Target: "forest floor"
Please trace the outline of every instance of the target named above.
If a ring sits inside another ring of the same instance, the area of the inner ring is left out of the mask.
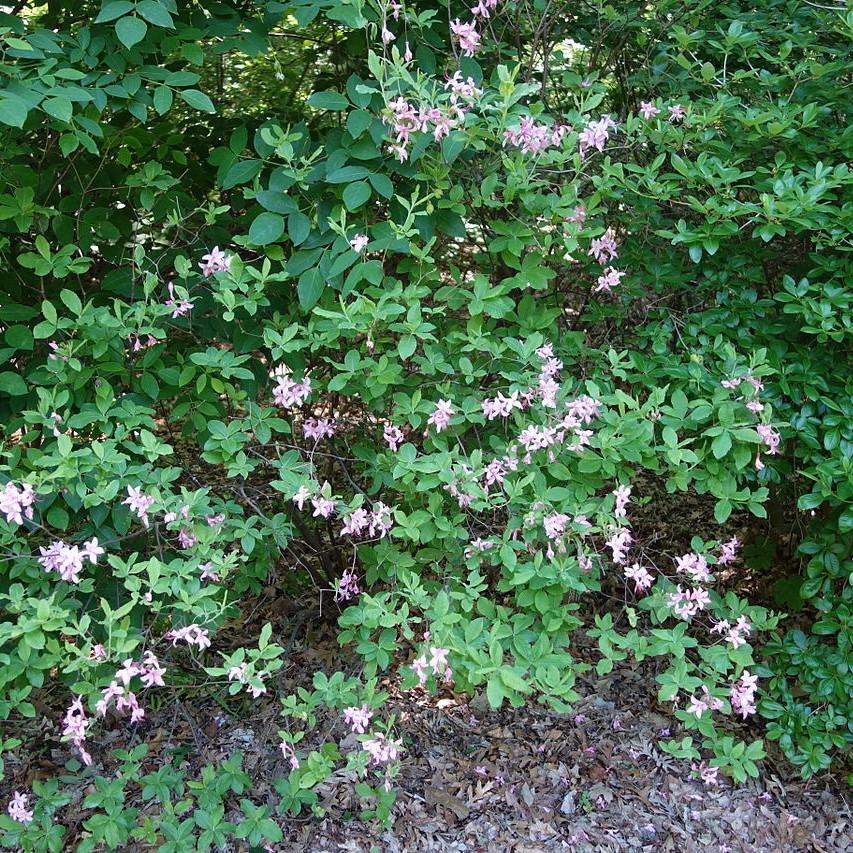
[[[773,752],[761,766],[761,778],[740,786],[705,787],[689,762],[672,758],[658,746],[672,722],[655,704],[654,667],[647,664],[621,667],[604,677],[578,677],[581,698],[566,715],[535,706],[491,711],[481,695],[468,700],[447,690],[435,696],[421,691],[395,692],[393,677],[380,686],[391,694],[385,712],[396,715],[405,746],[390,826],[359,820],[354,774],[341,770],[316,789],[326,816],[278,817],[286,840],[268,849],[278,853],[328,851],[395,853],[548,853],[552,851],[707,851],[763,853],[767,851],[849,852],[853,847],[853,824],[847,792],[826,773],[805,783]],[[150,714],[136,732],[136,741],[149,744],[150,772],[170,759],[191,778],[239,751],[253,784],[249,794],[255,803],[279,803],[272,782],[288,773],[279,748],[280,705],[272,690],[270,697],[243,707],[244,715],[230,715],[209,699],[170,705]],[[42,737],[6,755],[7,785],[26,788],[34,779],[60,776],[72,752],[43,716]],[[296,644],[279,679],[278,690],[287,694],[319,667],[338,667],[343,663],[332,633]],[[108,778],[117,767],[108,747],[128,748],[127,730],[120,724],[100,736],[93,769]],[[335,740],[344,751],[359,747],[338,716],[320,714],[312,741]],[[70,838],[78,837],[86,815],[78,806],[91,784],[79,779],[71,789],[76,802],[62,811],[73,816]],[[131,785],[129,804],[155,816],[159,806],[134,797]]]
[[[582,698],[564,715],[533,704],[492,711],[482,695],[466,698],[447,688],[435,696],[419,690],[401,692],[393,671],[379,684],[390,696],[381,716],[395,715],[405,748],[390,825],[360,820],[354,774],[340,770],[316,790],[325,815],[278,816],[286,840],[270,849],[279,853],[329,851],[352,853],[534,853],[556,851],[706,851],[762,853],[773,851],[852,851],[853,829],[848,788],[825,772],[804,783],[771,743],[759,779],[737,787],[724,780],[716,787],[705,786],[690,762],[671,758],[659,745],[674,724],[666,709],[656,704],[655,662],[624,663],[602,678],[593,669],[578,676],[577,689]],[[360,664],[338,645],[328,612],[321,621],[310,604],[299,611],[273,583],[257,599],[247,602],[241,622],[223,628],[215,642],[230,645],[252,644],[264,622],[272,621],[276,640],[288,649],[274,689],[255,703],[218,704],[207,690],[157,708],[152,694],[150,712],[130,737],[123,723],[100,723],[93,771],[109,777],[118,766],[109,749],[148,743],[147,773],[171,761],[190,778],[239,751],[252,782],[250,796],[256,804],[279,805],[273,781],[288,774],[277,732],[285,726],[279,698],[309,685],[314,671],[357,671]],[[6,779],[0,785],[0,802],[5,802],[12,788],[29,789],[33,779],[62,777],[73,750],[58,738],[66,694],[58,683],[38,700],[39,715],[15,733],[25,744],[6,754]],[[686,504],[681,496],[656,495],[648,510],[640,506],[632,520],[639,540],[667,542],[661,559],[688,549],[691,535],[720,536],[708,527],[709,509],[702,501]],[[726,531],[746,539],[753,556],[722,584],[743,593],[758,590],[770,606],[772,585],[792,570],[785,538],[776,534],[768,561],[767,538],[752,519],[734,517]],[[333,740],[345,751],[359,747],[338,716],[319,710],[317,726],[299,751]],[[75,849],[87,814],[79,805],[92,783],[65,775],[75,800],[61,812],[69,821],[68,849]],[[579,632],[572,650],[577,660],[596,661],[594,641]],[[128,802],[156,819],[158,804],[142,800],[130,785]],[[761,736],[760,727],[739,724],[738,733],[748,740]],[[225,819],[240,819],[236,810]]]

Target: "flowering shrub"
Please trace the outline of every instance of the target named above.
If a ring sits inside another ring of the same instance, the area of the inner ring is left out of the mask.
[[[853,19],[793,3],[801,34],[774,51],[758,42],[785,3],[769,0],[704,37],[699,24],[671,28],[649,10],[637,14],[658,59],[614,83],[607,64],[637,47],[630,11],[612,12],[613,28],[598,34],[593,11],[570,21],[541,16],[550,59],[542,69],[524,4],[486,3],[419,12],[407,4],[257,3],[250,34],[229,4],[201,3],[203,14],[166,0],[0,16],[4,52],[1,115],[9,153],[0,203],[1,247],[14,272],[0,294],[3,436],[0,464],[0,718],[8,726],[37,714],[37,698],[50,680],[62,684],[64,711],[53,718],[74,769],[93,778],[82,849],[121,848],[131,839],[207,849],[234,835],[256,845],[282,839],[268,807],[253,804],[237,758],[186,782],[170,763],[140,777],[146,747],[123,752],[115,779],[96,774],[107,756],[100,735],[107,720],[143,727],[158,699],[196,681],[231,703],[281,700],[281,811],[319,809],[314,789],[339,767],[356,774],[364,815],[388,818],[407,741],[378,686],[380,675],[404,690],[483,691],[493,707],[536,699],[565,712],[576,698],[576,677],[591,666],[572,651],[580,632],[598,642],[600,675],[624,659],[658,658],[658,700],[674,714],[670,753],[695,762],[705,782],[757,776],[763,741],[745,740],[729,718],[768,717],[768,733],[807,774],[823,768],[852,740],[849,672],[850,388],[840,354],[849,352],[849,303],[837,243],[849,210],[837,204],[851,177],[835,151],[838,59],[792,103],[761,106],[764,88],[784,93],[805,76],[825,18],[834,44]],[[800,548],[810,558],[794,604],[814,604],[813,634],[778,631],[781,616],[748,601],[730,581],[744,558],[730,518],[766,517],[796,487],[800,510],[821,511]],[[276,676],[288,653],[267,622],[253,644],[223,646],[217,636],[265,586],[338,616],[339,639],[363,664],[357,676],[316,672],[312,684],[283,695]],[[267,90],[245,126],[240,94],[214,91],[206,57],[228,51],[258,53],[286,10],[305,29],[333,26],[352,38],[340,63],[309,57],[310,81],[288,80],[271,48],[261,58],[288,82],[292,101],[281,106]],[[719,534],[683,549],[642,536],[634,522],[653,485],[710,497]],[[30,850],[63,849],[57,815],[71,799],[56,782],[15,791],[1,823],[4,844]],[[124,803],[129,784],[163,806],[161,828]],[[319,709],[336,715],[343,739],[315,742]],[[498,19],[522,36],[515,47],[500,41]],[[774,65],[769,81],[749,64],[755,54]],[[245,819],[236,825],[223,818],[229,796]],[[44,162],[35,141],[41,132],[52,141]]]

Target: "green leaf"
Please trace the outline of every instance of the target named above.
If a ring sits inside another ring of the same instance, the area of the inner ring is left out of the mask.
[[[21,98],[9,93],[4,93],[0,105],[0,122],[15,127],[22,128],[28,113],[28,106]]]
[[[392,182],[386,175],[379,173],[371,173],[369,177],[370,182],[376,191],[385,198],[391,198],[394,194],[394,188]]]
[[[216,109],[210,98],[198,89],[186,89],[179,92],[180,97],[191,107],[198,110],[209,113],[215,113]]]
[[[118,20],[115,26],[115,30],[119,39],[125,47],[130,48],[142,41],[147,33],[147,24],[140,18],[133,16],[127,16]]]
[[[372,114],[365,110],[356,110],[349,113],[347,117],[346,124],[347,130],[353,138],[357,138],[371,125],[373,118]]]
[[[108,22],[127,14],[133,10],[133,4],[127,0],[111,0],[111,2],[104,3],[100,12],[93,23],[101,23]]]
[[[347,183],[368,178],[370,174],[369,170],[363,166],[344,166],[327,173],[326,180],[330,183]]]
[[[33,350],[34,338],[32,331],[27,326],[19,325],[8,327],[5,334],[6,343],[14,349],[27,350]]]
[[[500,708],[504,698],[504,692],[502,684],[497,675],[491,677],[487,683],[487,688],[486,692],[488,701],[491,708],[496,709]]]
[[[12,396],[25,396],[28,392],[28,386],[19,374],[11,371],[8,371],[0,373],[0,391]]]
[[[162,85],[156,88],[154,92],[153,101],[154,107],[158,114],[162,115],[169,111],[173,102],[173,92],[168,86]]]
[[[300,305],[305,311],[309,311],[317,302],[322,294],[325,284],[322,274],[317,268],[313,268],[306,271],[300,276],[297,287],[297,291]]]
[[[713,440],[712,445],[712,453],[716,459],[721,459],[727,455],[732,446],[732,442],[730,434],[728,431],[724,431]]]
[[[417,339],[412,335],[404,335],[398,343],[398,352],[402,360],[410,358],[416,350],[417,346]]]
[[[154,0],[142,0],[138,4],[136,8],[137,13],[156,26],[163,28],[174,29],[174,23],[171,15],[164,6]]]
[[[732,505],[728,499],[719,499],[715,506],[714,513],[715,519],[718,524],[724,524],[728,519],[732,511]]]
[[[48,115],[65,122],[70,122],[72,115],[72,102],[67,98],[59,97],[45,99],[40,106]]]
[[[508,688],[517,692],[526,693],[530,692],[530,686],[517,673],[512,670],[504,667],[500,672],[501,679]]]
[[[347,186],[343,193],[343,201],[348,210],[355,210],[369,200],[371,193],[371,186],[365,181],[358,181]]]
[[[311,223],[307,215],[299,211],[295,211],[288,216],[287,225],[287,232],[294,245],[299,245],[305,241],[310,233]]]
[[[263,165],[262,161],[253,159],[237,161],[229,168],[224,177],[221,184],[223,189],[229,189],[238,185],[247,183],[253,180],[259,173]]]
[[[310,96],[307,101],[308,105],[317,109],[331,111],[342,111],[347,109],[349,105],[348,100],[340,93],[333,91],[316,92]]]
[[[250,227],[249,232],[249,241],[255,245],[264,246],[277,241],[281,238],[284,232],[284,220],[282,216],[278,214],[269,212],[264,212],[255,218]]]

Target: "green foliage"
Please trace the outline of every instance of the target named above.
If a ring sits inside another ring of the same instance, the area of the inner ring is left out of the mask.
[[[352,776],[363,817],[389,820],[404,728],[386,713],[380,673],[403,689],[482,691],[493,707],[538,700],[564,712],[576,698],[577,674],[658,657],[658,702],[673,703],[673,756],[707,760],[739,783],[757,774],[764,744],[728,727],[736,684],[760,675],[758,706],[768,733],[806,776],[828,768],[853,742],[850,671],[853,498],[850,253],[853,136],[846,93],[853,15],[791,0],[762,0],[748,8],[692,2],[592,4],[563,15],[524,3],[501,5],[475,56],[460,56],[441,7],[403,8],[407,35],[376,3],[146,0],[60,1],[0,14],[0,248],[7,272],[0,290],[0,717],[8,727],[34,714],[47,681],[61,681],[88,721],[77,753],[91,752],[81,849],[217,849],[236,838],[256,847],[283,838],[277,816],[320,811],[315,788],[337,770]],[[126,720],[108,685],[145,683],[152,714],[168,689],[181,701],[202,686],[235,709],[270,691],[289,651],[269,621],[252,644],[222,639],[263,589],[292,602],[305,620],[337,617],[339,641],[362,662],[358,674],[323,673],[281,698],[284,720],[278,809],[253,802],[249,778],[235,758],[193,776],[178,762],[125,750],[115,776],[98,773],[99,708]],[[802,512],[798,557],[783,579],[801,607],[796,626],[750,598],[720,549],[730,516],[766,518],[781,541],[783,519]],[[719,579],[693,613],[678,615],[678,596],[711,582],[676,570],[671,546],[623,539],[650,483],[708,497],[717,531],[691,540],[691,558]],[[65,794],[59,783],[35,784],[32,823],[0,816],[3,845],[26,850],[63,850]],[[368,716],[350,743],[321,742],[319,716],[357,711]],[[599,643],[593,665],[575,658],[571,639],[582,630]],[[59,539],[73,566],[52,565],[43,552]],[[613,118],[600,145],[588,135],[605,114]],[[652,573],[649,585],[629,580],[640,567]],[[627,517],[615,495],[631,485]],[[751,633],[724,639],[739,619]],[[337,422],[318,438],[316,418]],[[157,802],[157,822],[138,804]],[[703,696],[715,709],[689,710]],[[383,46],[384,25],[398,36]]]

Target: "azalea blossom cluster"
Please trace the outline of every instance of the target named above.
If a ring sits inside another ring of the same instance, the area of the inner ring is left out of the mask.
[[[429,669],[436,678],[440,678],[446,683],[450,683],[452,679],[452,669],[449,665],[447,659],[449,649],[430,646],[429,651],[429,660],[424,653],[414,660],[411,666],[421,686],[426,685]]]
[[[744,670],[739,680],[732,685],[730,692],[730,698],[733,709],[745,719],[756,712],[755,701],[755,695],[758,680],[757,676],[750,674],[749,670]]]
[[[740,616],[733,627],[729,621],[724,619],[715,623],[711,629],[712,633],[726,634],[726,641],[730,643],[733,648],[738,648],[746,644],[746,639],[751,633],[752,627],[746,616]]]
[[[642,101],[640,107],[640,114],[647,122],[661,113],[661,109],[655,105],[653,101]],[[669,121],[674,123],[683,119],[686,114],[686,108],[680,104],[674,104],[667,107]]]
[[[613,229],[608,227],[601,236],[592,239],[588,255],[592,257],[603,266],[618,257],[618,246]],[[596,284],[592,289],[594,293],[603,291],[609,293],[619,284],[625,273],[612,266],[607,266],[597,279]]]
[[[169,297],[164,304],[168,308],[172,310],[172,320],[190,313],[194,305],[193,301],[176,296],[174,285],[170,282],[167,286]]]
[[[129,712],[131,724],[139,722],[145,717],[145,710],[139,703],[136,693],[130,689],[131,679],[138,677],[144,687],[165,686],[163,676],[166,671],[152,651],[148,650],[138,664],[129,658],[124,661],[122,666],[115,674],[109,685],[102,690],[101,698],[96,704],[96,712],[103,718],[113,703],[117,713]],[[85,714],[82,708],[73,703],[66,715],[66,729],[64,733],[72,739],[80,752],[85,763],[83,743],[86,731]]]
[[[398,759],[402,745],[402,739],[393,740],[387,737],[382,732],[377,733],[373,733],[369,739],[365,740],[362,744],[363,749],[370,755],[371,764],[376,765],[385,765]]]
[[[456,466],[462,474],[444,487],[457,501],[463,509],[472,503],[474,496],[463,486],[463,482],[475,483],[487,492],[494,486],[501,487],[509,474],[518,470],[521,464],[528,465],[532,462],[533,454],[547,448],[549,461],[556,460],[556,449],[562,445],[571,452],[579,452],[591,442],[592,430],[584,429],[600,414],[600,403],[585,394],[566,402],[560,411],[557,399],[560,388],[557,378],[563,364],[554,356],[552,344],[546,343],[535,352],[541,362],[537,385],[522,392],[514,391],[507,397],[500,391],[496,397],[487,399],[482,404],[483,413],[488,420],[508,417],[513,411],[524,411],[537,399],[545,409],[556,410],[545,425],[531,424],[523,428],[507,448],[506,453],[485,463],[481,473],[476,474],[466,465]],[[452,400],[440,400],[427,422],[440,433],[447,427],[454,412]]]
[[[335,599],[337,602],[350,600],[359,594],[360,590],[357,576],[353,570],[348,569],[343,572],[336,585],[335,594]]]
[[[147,349],[157,344],[158,340],[153,335],[149,334],[144,337],[137,334],[133,334],[128,337],[128,344],[130,347],[132,352],[138,352],[144,349]]]
[[[341,535],[357,536],[362,534],[366,531],[371,538],[377,536],[381,539],[388,535],[393,526],[392,508],[380,501],[375,503],[372,511],[368,512],[363,506],[354,510],[348,515],[344,517],[344,523],[341,531]]]
[[[349,726],[352,732],[360,734],[366,733],[368,726],[373,715],[367,703],[359,707],[348,707],[344,709],[343,714],[345,723]]]
[[[324,438],[330,438],[334,436],[336,429],[336,423],[333,419],[315,418],[308,418],[303,423],[303,434],[308,439],[318,441]]]
[[[464,124],[467,108],[483,96],[483,90],[478,87],[472,77],[462,78],[461,72],[457,71],[445,81],[444,87],[448,94],[448,103],[443,106],[415,105],[401,95],[389,102],[386,123],[390,125],[393,138],[390,149],[400,162],[405,162],[408,158],[413,134],[419,132],[432,134],[433,139],[436,143],[450,134],[451,130]],[[356,248],[355,242],[361,235],[356,235],[350,246],[356,251],[360,251],[366,246],[366,242]]]
[[[184,642],[188,645],[197,646],[200,652],[211,646],[211,643],[208,631],[194,623],[187,626],[169,631],[164,638],[171,640],[173,648],[180,641]]]
[[[310,377],[305,377],[298,383],[293,381],[289,376],[282,375],[278,377],[276,386],[273,390],[273,398],[275,403],[284,408],[288,408],[299,407],[303,405],[311,394],[311,381]]]
[[[227,255],[215,245],[207,254],[203,255],[199,264],[203,276],[207,277],[219,271],[228,271],[231,260],[231,257]]]
[[[32,520],[35,501],[35,493],[32,485],[25,483],[18,486],[8,481],[0,492],[0,512],[8,523],[22,526],[24,519]]]
[[[465,113],[457,100],[449,105],[446,111],[438,107],[416,107],[403,97],[399,96],[389,103],[389,113],[386,120],[391,126],[395,141],[390,145],[390,149],[400,162],[405,162],[408,158],[412,134],[418,132],[431,133],[435,142],[449,135],[452,129],[464,121]]]
[[[87,735],[87,731],[91,723],[82,702],[82,696],[78,696],[68,707],[63,723],[62,737],[69,738],[74,744],[84,765],[89,766],[92,761],[91,755],[86,749],[84,745]]]
[[[702,688],[703,698],[697,698],[695,694],[690,696],[690,703],[686,710],[687,713],[695,716],[698,720],[702,715],[707,710],[714,711],[722,709],[724,705],[723,701],[718,698],[711,695],[707,687],[703,685]]]
[[[624,575],[626,579],[634,582],[635,588],[635,592],[641,592],[650,588],[654,582],[655,578],[647,569],[638,563],[634,563],[633,565],[624,569]]]
[[[40,555],[38,561],[46,571],[58,573],[62,579],[69,583],[80,584],[79,573],[83,570],[84,562],[87,558],[92,565],[96,565],[98,556],[102,555],[106,552],[99,544],[97,538],[93,538],[81,547],[60,541],[56,541],[47,547],[39,547]]]
[[[15,821],[24,824],[28,824],[32,822],[33,818],[33,811],[28,808],[28,795],[14,791],[7,808],[8,816]]]
[[[399,446],[404,440],[405,437],[403,432],[398,426],[391,424],[386,424],[383,429],[383,438],[391,451],[396,452]]]
[[[581,132],[578,137],[579,153],[583,158],[589,149],[594,149],[600,152],[603,152],[611,131],[617,127],[616,122],[608,115],[603,115],[598,120],[589,122]]]
[[[252,682],[251,677],[248,671],[249,664],[245,661],[237,665],[231,666],[227,672],[227,678],[229,682],[237,682],[245,686],[254,699],[268,692],[264,684],[259,684]],[[257,673],[257,679],[262,680],[265,672]]]
[[[514,146],[526,154],[538,154],[552,147],[560,147],[568,134],[574,129],[569,125],[557,124],[550,126],[546,124],[539,124],[530,116],[521,117],[518,128],[509,128],[504,131],[503,144]]]
[[[141,487],[136,487],[128,486],[127,491],[127,497],[121,504],[126,505],[135,513],[145,527],[149,526],[148,512],[156,500],[152,497],[147,496],[142,493]]]

